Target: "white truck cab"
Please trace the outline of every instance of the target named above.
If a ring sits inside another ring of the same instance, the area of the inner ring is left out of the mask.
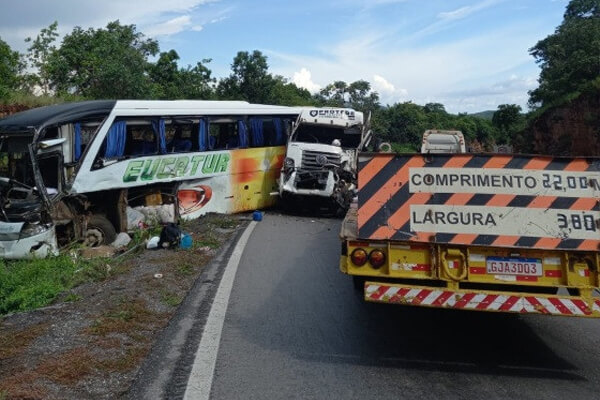
[[[279,193],[284,203],[300,198],[319,200],[332,200],[331,205],[344,209],[348,208],[356,190],[357,152],[368,145],[371,133],[362,113],[349,108],[304,108],[301,112],[290,136],[287,146],[286,158],[280,174]]]

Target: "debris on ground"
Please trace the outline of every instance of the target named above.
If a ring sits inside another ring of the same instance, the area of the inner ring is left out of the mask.
[[[139,251],[122,254],[110,260],[100,274],[60,295],[52,305],[37,310],[4,316],[0,324],[0,399],[117,399],[125,396],[138,370],[160,332],[166,325],[207,263],[214,257],[220,247],[234,236],[235,232],[245,226],[242,216],[208,215],[197,220],[184,223],[181,228],[192,238],[191,248],[184,250],[180,249],[151,251],[143,251],[145,238],[140,238],[141,233],[134,234],[130,249],[139,247]],[[109,249],[93,248],[81,252],[81,256],[95,257],[97,253]],[[116,248],[107,245],[114,253]]]
[[[85,247],[80,249],[80,256],[85,259],[102,258],[110,257],[114,256],[117,252],[116,248],[110,245],[101,245],[103,246],[91,247]]]
[[[117,236],[115,240],[111,244],[112,247],[118,249],[128,246],[132,239],[127,233],[123,232],[122,232],[117,235]]]

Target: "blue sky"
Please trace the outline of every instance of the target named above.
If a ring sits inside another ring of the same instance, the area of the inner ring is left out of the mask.
[[[117,19],[124,23],[137,25],[138,30],[158,40],[162,51],[173,48],[179,53],[182,65],[193,64],[204,58],[213,59],[209,66],[217,78],[228,75],[233,57],[238,51],[258,49],[268,56],[270,71],[314,92],[335,80],[353,81],[363,79],[371,82],[384,104],[406,101],[417,103],[440,102],[451,112],[474,112],[495,108],[502,103],[517,103],[525,108],[528,90],[536,87],[539,69],[527,50],[552,32],[561,22],[567,0],[320,0],[289,1],[193,0],[148,0],[142,1],[98,0],[0,0],[0,37],[17,50],[25,51],[25,37],[37,35],[40,29],[57,20],[61,35],[70,32],[74,26],[103,27],[107,22]]]

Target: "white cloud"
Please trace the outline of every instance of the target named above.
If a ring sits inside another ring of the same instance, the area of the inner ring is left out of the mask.
[[[505,1],[507,0],[484,0],[471,6],[464,6],[454,10],[443,12],[437,14],[438,19],[429,25],[411,35],[411,39],[415,39],[443,31],[449,27],[454,25],[457,21],[468,17],[475,13],[486,9]]]
[[[485,0],[481,2],[473,5],[461,7],[452,11],[442,12],[438,14],[438,18],[445,20],[455,20],[464,18],[474,13],[490,7],[498,3],[503,0]]]
[[[218,0],[131,0],[127,1],[117,0],[65,0],[57,1],[37,0],[11,1],[10,7],[5,6],[0,14],[0,36],[15,50],[24,51],[27,46],[23,40],[28,36],[35,37],[41,29],[48,26],[54,21],[58,21],[59,33],[64,34],[72,31],[75,26],[99,28],[105,26],[110,21],[118,20],[123,24],[135,24],[141,32],[148,34],[155,29],[158,34],[170,34],[177,29],[177,19],[190,15],[203,5],[220,1]],[[207,20],[215,18],[215,15],[206,16]],[[186,20],[179,20],[180,24]]]
[[[379,75],[375,74],[374,76],[373,74],[373,85],[372,85],[374,90],[380,93],[394,93],[396,89],[394,85],[387,81],[386,79]]]
[[[196,25],[191,28],[192,32],[193,31],[199,32],[203,30],[205,28],[201,25]]]
[[[408,91],[403,88],[397,88],[390,82],[380,75],[373,75],[372,89],[379,94],[380,102],[383,104],[392,104],[397,102],[406,100],[406,96],[408,95]]]
[[[166,36],[175,34],[185,30],[192,24],[190,15],[182,15],[184,16],[177,17],[156,25],[147,27],[145,32],[150,36]]]
[[[321,87],[317,84],[312,81],[312,76],[311,72],[307,69],[303,67],[299,72],[294,72],[293,76],[292,81],[296,86],[307,89],[310,93],[316,93]]]
[[[507,25],[497,30],[453,41],[408,47],[401,44],[391,48],[376,41],[363,39],[378,35],[363,31],[356,31],[356,38],[348,36],[346,41],[330,47],[320,56],[269,51],[270,60],[274,60],[274,72],[283,76],[294,76],[301,66],[310,66],[311,78],[323,85],[339,80],[350,82],[367,77],[371,77],[373,88],[379,92],[382,105],[411,100],[418,104],[437,102],[444,104],[449,112],[475,112],[487,109],[495,109],[499,103],[516,103],[525,108],[527,101],[527,91],[535,87],[538,69],[528,53],[528,47],[539,39],[539,33],[526,22],[519,24]],[[490,52],[490,43],[503,43]],[[374,71],[383,79],[374,78]],[[392,85],[395,91],[390,91]]]

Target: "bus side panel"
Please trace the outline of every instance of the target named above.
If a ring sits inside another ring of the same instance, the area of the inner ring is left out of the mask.
[[[270,193],[277,190],[277,180],[285,155],[285,147],[270,147],[264,148],[239,149],[230,151],[231,161],[231,174],[210,177],[183,182],[178,189],[179,211],[183,219],[193,219],[209,212],[226,213],[233,213],[253,210],[273,206],[277,199],[276,195],[271,197]]]
[[[232,213],[257,209],[273,206],[277,200],[277,196],[271,196],[271,192],[277,192],[278,188],[277,179],[282,166],[285,155],[285,147],[267,147],[265,148],[257,148],[238,150],[232,151],[232,172],[230,178],[233,200],[228,211]]]

